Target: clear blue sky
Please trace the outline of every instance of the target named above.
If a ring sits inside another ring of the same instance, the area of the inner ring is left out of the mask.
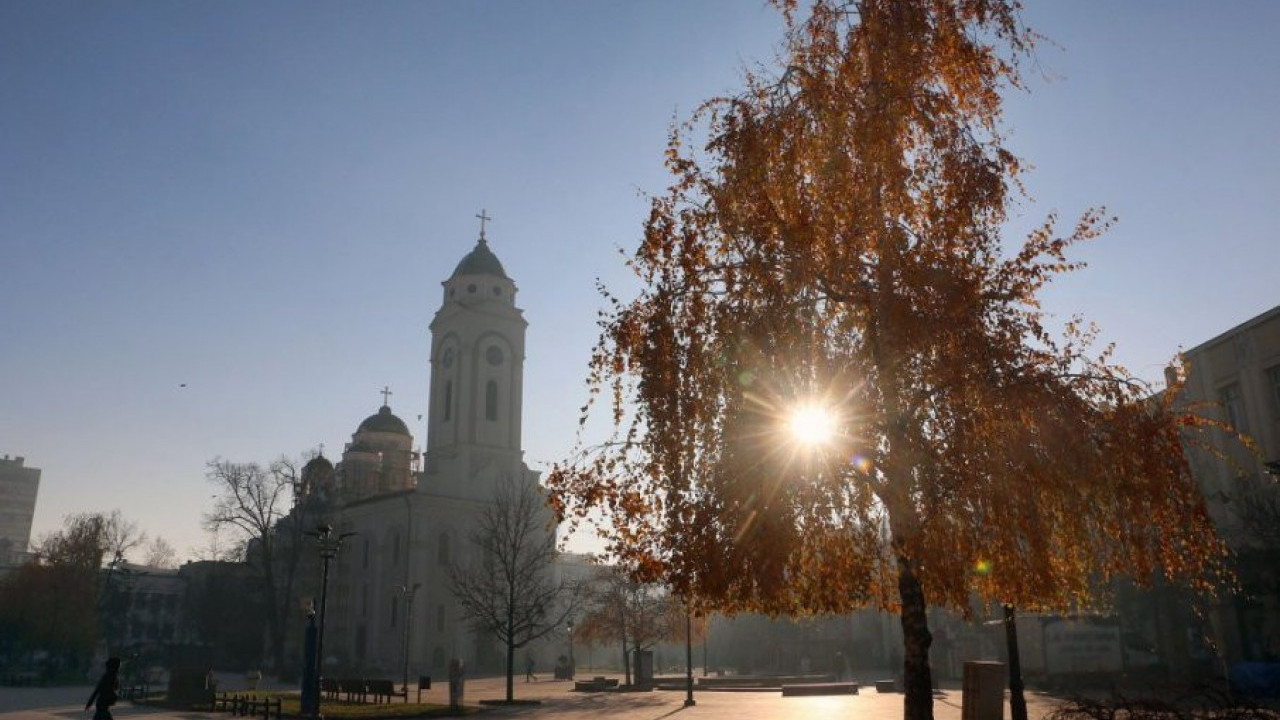
[[[770,57],[781,26],[773,11],[754,0],[619,2],[79,2],[7,0],[0,11],[0,450],[44,469],[35,531],[52,531],[67,512],[119,509],[184,552],[205,542],[199,524],[212,492],[202,473],[210,458],[265,461],[326,445],[332,457],[391,385],[393,409],[413,425],[426,405],[428,324],[440,301],[440,283],[474,243],[480,208],[492,214],[491,245],[517,283],[529,323],[524,439],[530,464],[541,469],[571,448],[599,300],[593,282],[629,286],[617,249],[635,247],[646,208],[638,192],[665,188],[661,159],[669,123],[711,95],[735,89],[742,65]],[[1122,218],[1117,230],[1080,253],[1091,265],[1047,294],[1048,310],[1094,318],[1136,374],[1155,380],[1169,357],[1277,304],[1280,267],[1280,4],[1272,2],[1040,2],[1026,8],[1027,21],[1058,44],[1042,47],[1031,93],[1009,98],[1012,147],[1033,164],[1032,194],[1010,227],[1020,232],[1054,209],[1069,221],[1089,205],[1105,203]]]

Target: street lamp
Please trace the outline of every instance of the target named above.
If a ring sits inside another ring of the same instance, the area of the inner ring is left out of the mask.
[[[319,555],[322,561],[321,593],[318,628],[316,644],[315,675],[316,681],[312,689],[313,697],[310,706],[314,713],[314,717],[320,717],[320,690],[323,674],[323,647],[327,602],[327,586],[330,561],[336,558],[344,540],[356,533],[348,532],[334,536],[332,526],[327,523],[320,523],[315,532],[307,532],[306,535],[316,538]]]
[[[693,695],[692,649],[692,636],[691,613],[686,606],[686,698],[684,702],[684,707],[689,707],[697,705]]]
[[[574,642],[573,637],[574,623],[571,618],[567,624],[567,629],[569,649],[568,663],[569,661],[568,675],[567,679],[571,681],[574,679],[576,672],[576,665],[574,655]]]
[[[406,622],[402,646],[403,680],[402,690],[405,694],[406,702],[407,698],[409,674],[408,670],[409,664],[409,650],[411,639],[413,616],[413,604],[416,593],[421,586],[421,583],[414,583],[411,588],[402,585],[398,588],[405,599]]]

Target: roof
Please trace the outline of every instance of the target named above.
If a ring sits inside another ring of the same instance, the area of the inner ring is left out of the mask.
[[[500,261],[489,248],[486,240],[481,238],[473,250],[465,256],[456,267],[451,277],[456,277],[462,275],[492,275],[509,280]]]
[[[393,433],[405,435],[410,435],[407,425],[399,418],[393,414],[388,405],[383,405],[377,413],[366,418],[358,427],[357,433],[366,432],[374,432]]]

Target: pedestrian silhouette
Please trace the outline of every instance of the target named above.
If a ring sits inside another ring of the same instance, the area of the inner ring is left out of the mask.
[[[85,706],[86,711],[92,706],[96,708],[92,720],[114,720],[108,708],[116,703],[119,683],[118,676],[121,660],[117,657],[112,657],[107,659],[104,672],[94,689]]]
[[[534,674],[535,664],[533,658],[527,655],[526,660],[526,682],[532,681],[536,683],[537,679]]]

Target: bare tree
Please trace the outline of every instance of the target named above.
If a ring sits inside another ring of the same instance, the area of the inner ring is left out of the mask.
[[[246,542],[241,537],[234,541],[227,540],[217,528],[207,531],[207,538],[204,544],[196,547],[190,548],[188,552],[189,556],[196,560],[203,561],[240,562],[245,560],[245,549]]]
[[[513,701],[515,651],[563,625],[576,607],[576,590],[566,579],[553,579],[552,565],[556,556],[554,526],[540,488],[532,483],[520,483],[508,478],[499,482],[494,501],[484,512],[470,538],[479,552],[479,563],[450,565],[451,588],[467,620],[478,630],[490,632],[506,646],[506,701]]]
[[[282,537],[278,529],[279,521],[286,515],[298,475],[297,462],[282,457],[265,469],[256,463],[238,463],[217,459],[208,463],[206,476],[218,489],[213,510],[204,517],[205,528],[210,531],[230,530],[246,544],[245,560],[259,581],[267,614],[267,624],[270,658],[276,671],[283,667],[284,636],[290,611],[301,543],[297,537]]]
[[[109,514],[102,517],[102,528],[104,549],[111,562],[123,562],[127,560],[128,553],[143,546],[147,539],[147,534],[139,529],[137,522],[126,519],[118,508]]]
[[[148,567],[166,569],[174,569],[178,567],[177,556],[177,551],[171,544],[162,537],[156,536],[145,548],[142,564]]]
[[[579,627],[578,634],[598,641],[617,642],[621,645],[626,682],[629,686],[633,682],[630,652],[648,650],[660,642],[682,639],[685,628],[685,607],[664,588],[658,584],[637,582],[623,568],[607,567],[587,595],[587,600],[591,605]]]

